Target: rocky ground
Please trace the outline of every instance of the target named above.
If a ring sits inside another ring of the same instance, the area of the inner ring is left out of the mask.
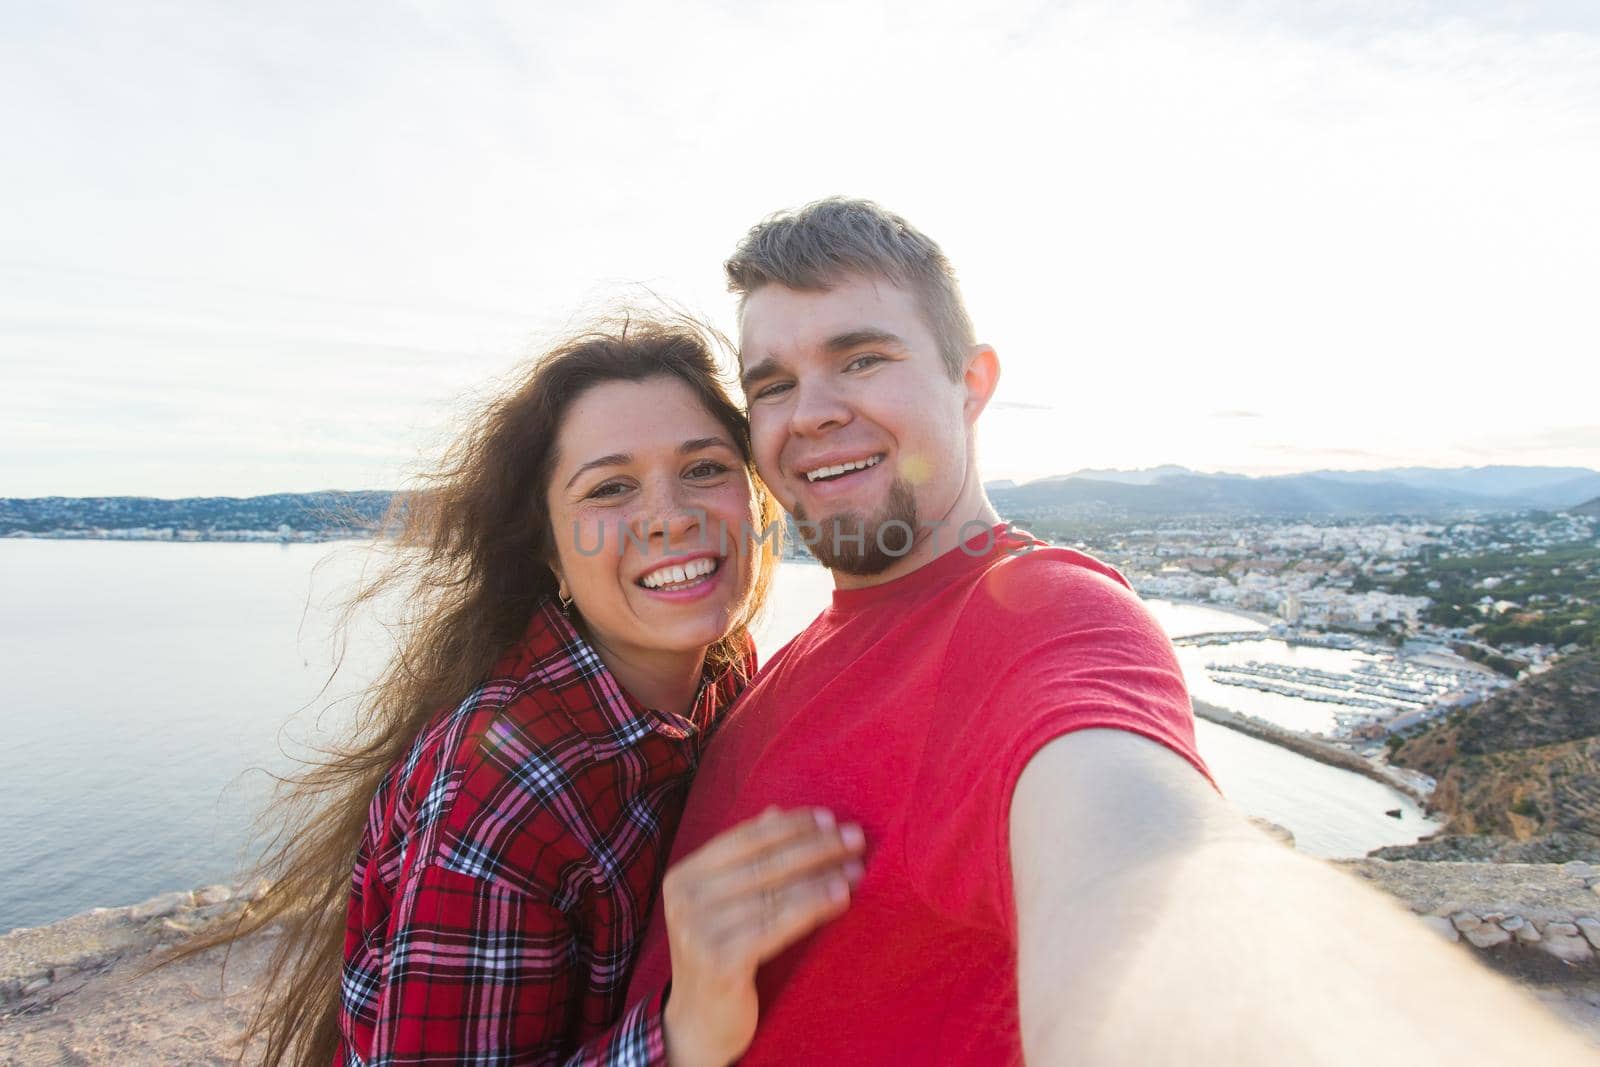
[[[241,1062],[235,1038],[247,1020],[272,941],[262,936],[235,948],[226,964],[226,994],[222,988],[224,950],[217,949],[150,974],[143,973],[149,961],[141,955],[126,956],[58,983],[47,993],[0,1011],[0,1063],[36,1065],[126,1065],[130,1067],[185,1065],[229,1065]]]
[[[1600,979],[1600,870],[1580,861],[1561,865],[1464,863],[1368,860],[1339,861],[1337,865],[1404,902],[1429,926],[1451,943],[1464,941],[1480,951],[1481,962],[1506,973],[1549,984]]]
[[[1502,835],[1482,834],[1435,834],[1408,845],[1387,846],[1371,851],[1368,855],[1376,859],[1536,864],[1559,864],[1574,860],[1581,860],[1600,867],[1600,837],[1580,832],[1558,831],[1553,833],[1520,840]]]
[[[1558,1016],[1584,1033],[1600,1051],[1600,868],[1583,862],[1550,864],[1391,861],[1368,858],[1335,864],[1404,902],[1428,926],[1466,955],[1527,987]]]
[[[0,938],[0,1064],[219,1065],[240,1062],[236,1037],[251,1011],[275,934],[269,930],[234,947],[230,955],[219,948],[153,971],[148,968],[163,950],[233,915],[265,888],[257,885],[168,894],[134,907],[96,910],[43,928],[18,930]],[[1600,869],[1585,863],[1554,865],[1363,860],[1336,864],[1401,901],[1463,954],[1463,966],[1486,965],[1517,980],[1600,1049]],[[1438,1010],[1438,990],[1395,990],[1396,999],[1422,1010]]]
[[[222,1065],[239,1062],[235,1038],[248,1018],[273,941],[271,932],[249,939],[228,952],[218,948],[152,971],[150,967],[167,949],[215,923],[226,922],[263,887],[210,887],[191,893],[168,894],[134,907],[95,910],[45,927],[19,930],[0,938],[0,1064]]]

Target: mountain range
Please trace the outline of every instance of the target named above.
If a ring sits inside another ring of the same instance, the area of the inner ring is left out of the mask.
[[[1083,470],[1019,484],[1007,481],[985,484],[1001,513],[1038,513],[1082,517],[1120,513],[1130,516],[1199,515],[1374,515],[1459,513],[1465,511],[1499,512],[1526,509],[1565,510],[1578,508],[1600,496],[1600,472],[1585,468],[1495,466],[1447,469],[1413,467],[1363,471],[1321,470],[1290,475],[1253,477],[1224,472],[1208,473],[1170,465],[1141,470]]]
[[[1154,519],[1176,516],[1297,516],[1436,515],[1540,509],[1600,515],[1600,472],[1583,468],[1493,467],[1451,469],[1409,468],[1369,471],[1319,471],[1283,476],[1251,477],[1239,474],[1199,472],[1168,464],[1144,470],[1084,470],[1020,484],[1002,480],[985,484],[1000,513],[1020,519],[1052,517]],[[144,528],[180,530],[279,530],[359,533],[379,522],[393,494],[385,491],[327,491],[238,498],[62,497],[0,498],[0,536],[58,533],[94,536],[96,531]]]

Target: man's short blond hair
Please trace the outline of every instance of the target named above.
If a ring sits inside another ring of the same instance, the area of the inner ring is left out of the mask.
[[[901,217],[868,200],[833,197],[767,217],[749,231],[724,265],[730,290],[739,295],[741,313],[747,296],[772,282],[795,290],[826,291],[847,275],[885,278],[916,295],[952,381],[960,379],[976,337],[951,265],[938,245]]]

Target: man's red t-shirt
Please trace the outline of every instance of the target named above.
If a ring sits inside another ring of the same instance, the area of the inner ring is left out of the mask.
[[[1016,928],[1009,858],[1009,805],[1015,783],[1030,758],[1053,737],[1085,728],[1120,728],[1154,739],[1206,772],[1195,748],[1191,705],[1170,641],[1118,572],[1081,552],[1046,547],[999,528],[896,580],[871,588],[835,592],[832,606],[773,658],[740,700],[708,747],[673,846],[673,862],[768,806],[822,805],[863,826],[867,840],[866,873],[846,913],[759,970],[760,1028],[742,1064],[879,1063],[1003,1064],[1021,1061],[1016,984]],[[669,949],[658,905],[631,985],[629,1001],[660,991],[670,977]]]

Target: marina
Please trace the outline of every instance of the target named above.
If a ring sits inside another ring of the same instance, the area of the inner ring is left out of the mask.
[[[1489,674],[1414,664],[1394,657],[1353,663],[1347,672],[1256,661],[1234,664],[1207,662],[1206,669],[1215,683],[1318,703],[1337,705],[1332,736],[1376,738],[1402,725],[1407,727],[1433,717],[1439,712],[1472,703],[1507,683]]]
[[[1322,697],[1346,701],[1354,705],[1379,707],[1425,705],[1447,690],[1441,685],[1434,691],[1424,684],[1387,676],[1384,671],[1394,669],[1382,664],[1359,664],[1353,674],[1342,674],[1310,668],[1297,668],[1251,662],[1247,664],[1230,666],[1208,664],[1208,669],[1221,673],[1227,673],[1291,684],[1304,689],[1312,699]],[[1249,684],[1244,679],[1234,684]]]
[[[1276,629],[1267,631],[1290,645],[1351,650],[1370,646],[1375,647],[1376,643],[1363,641],[1354,635],[1334,633],[1312,633],[1293,631],[1280,632]],[[1174,645],[1180,647],[1200,647],[1214,645],[1222,645],[1261,640],[1262,631],[1224,631],[1185,635],[1172,638]]]
[[[1474,703],[1510,681],[1431,642],[1398,647],[1358,634],[1303,631],[1206,606],[1148,600],[1160,617],[1163,603],[1225,623],[1183,633],[1184,626],[1169,626],[1174,646],[1192,692],[1201,699],[1277,726],[1330,740],[1375,743],[1392,731],[1412,728],[1448,711]]]

